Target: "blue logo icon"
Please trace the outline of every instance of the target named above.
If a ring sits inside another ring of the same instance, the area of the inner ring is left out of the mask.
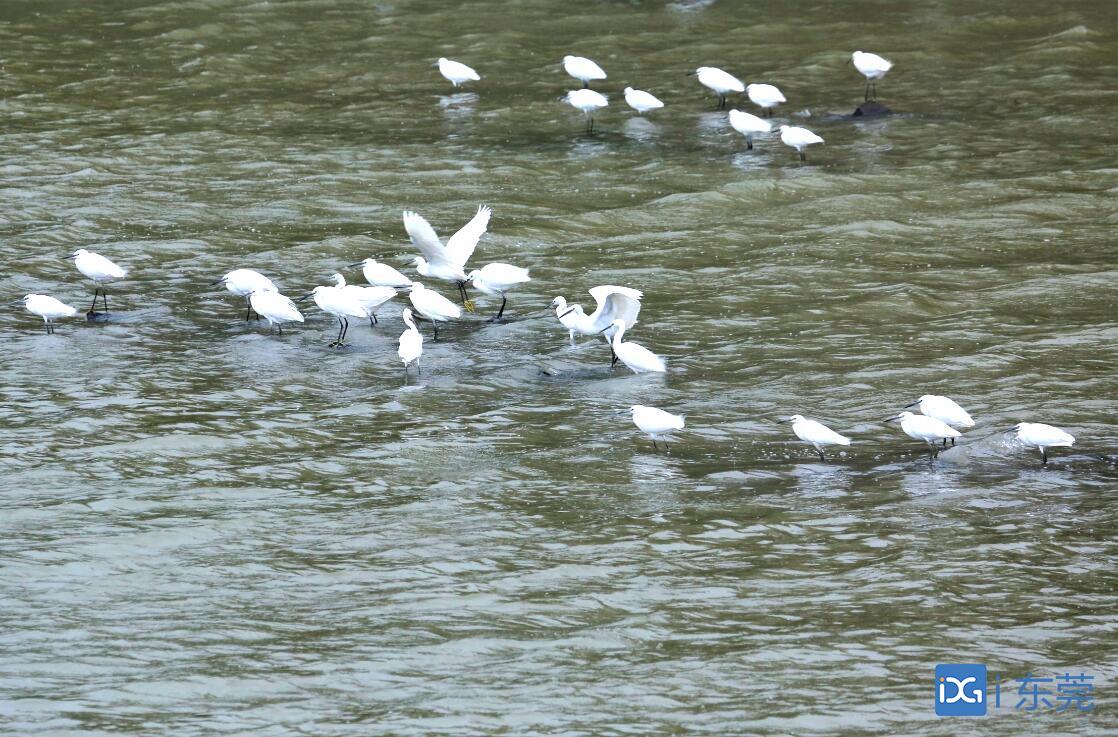
[[[938,664],[935,670],[935,713],[940,716],[984,716],[987,712],[986,690],[987,684],[987,670],[985,665],[977,664]]]

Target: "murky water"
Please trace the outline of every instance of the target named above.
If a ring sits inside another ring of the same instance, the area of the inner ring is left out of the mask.
[[[111,288],[109,322],[63,321],[54,337],[16,306],[0,315],[0,564],[0,731],[6,734],[956,734],[962,723],[936,721],[928,691],[936,662],[982,662],[1010,676],[1071,670],[1096,675],[1097,713],[1025,715],[1010,708],[964,725],[971,734],[1100,734],[1115,727],[1117,502],[1115,250],[1118,41],[1113,3],[646,3],[319,2],[13,3],[0,4],[0,286],[5,301],[38,290],[86,307],[93,291],[60,256],[85,245],[128,265],[133,275]],[[281,338],[243,320],[243,304],[207,284],[234,267],[260,268],[294,297],[369,254],[405,268],[401,209],[416,208],[447,236],[483,201],[495,210],[474,262],[506,261],[531,268],[533,282],[510,299],[511,322],[484,323],[495,302],[425,347],[422,381],[405,387],[395,351],[401,300],[376,329],[354,324],[347,351],[328,350],[335,326],[317,309]],[[604,345],[588,340],[573,350],[555,319],[534,317],[557,293],[589,304],[586,289],[610,282],[646,291],[635,339],[670,360],[665,378],[610,371]],[[789,98],[777,118],[810,126],[827,140],[803,163],[772,139],[749,152],[687,71],[704,63],[781,86]],[[882,418],[930,391],[958,398],[979,424],[936,463]],[[611,103],[592,138],[558,97],[572,87],[557,62],[573,51],[605,65]],[[898,64],[877,90],[898,115],[859,123],[841,119],[862,100],[862,82],[846,59],[854,48],[883,52]],[[689,429],[667,453],[657,453],[616,410],[639,402],[686,414]],[[1022,419],[1061,425],[1079,438],[1042,470],[1037,454],[1007,444],[1003,431]],[[856,443],[824,465],[778,421],[794,411],[823,419]],[[455,93],[431,66],[442,54],[476,65],[484,80]],[[669,106],[644,120],[627,113],[619,91],[629,83],[656,92]]]

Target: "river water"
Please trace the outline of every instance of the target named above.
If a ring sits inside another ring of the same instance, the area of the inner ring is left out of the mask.
[[[897,734],[1100,734],[1116,728],[1118,475],[1115,407],[1118,37],[1113,3],[985,2],[325,2],[9,2],[0,5],[0,285],[5,300],[44,291],[86,309],[93,290],[60,255],[85,245],[129,267],[130,277],[111,286],[108,321],[62,320],[53,337],[18,306],[0,312],[0,731],[4,734],[344,735]],[[410,271],[400,211],[416,208],[446,237],[482,203],[495,213],[472,263],[511,262],[531,269],[532,283],[511,294],[508,322],[485,323],[498,302],[475,294],[480,311],[426,343],[422,378],[406,385],[395,351],[403,299],[386,307],[379,326],[353,325],[347,350],[328,349],[336,326],[314,307],[281,337],[243,319],[243,303],[208,283],[235,267],[259,268],[296,296],[371,255]],[[995,714],[963,722],[935,716],[930,691],[936,663],[981,663],[1009,678],[1070,672],[1095,676],[1095,712],[1025,714],[1007,694]],[[586,338],[574,349],[546,306],[556,294],[590,306],[589,287],[623,283],[646,292],[633,339],[669,359],[666,377],[610,371],[604,344]],[[825,138],[804,163],[772,137],[750,152],[688,71],[705,64],[780,86],[788,97],[776,120],[806,125]],[[978,425],[936,461],[884,419],[924,393],[950,394],[972,412]],[[566,52],[595,57],[610,75],[596,86],[612,99],[592,137],[559,97],[574,86],[558,65]],[[864,85],[847,58],[858,47],[895,60],[877,95],[896,115],[852,122]],[[617,410],[641,402],[687,415],[687,431],[660,453]],[[1005,438],[1020,420],[1054,423],[1078,437],[1048,464]],[[823,420],[855,442],[823,463],[779,419],[796,412]],[[484,79],[455,92],[431,66],[440,55],[474,64]],[[639,120],[621,102],[626,84],[656,92],[668,107]]]

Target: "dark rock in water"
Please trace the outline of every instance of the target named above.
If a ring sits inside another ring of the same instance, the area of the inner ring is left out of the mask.
[[[885,106],[875,101],[870,101],[864,103],[855,110],[852,117],[868,117],[877,116],[890,115],[894,112]]]

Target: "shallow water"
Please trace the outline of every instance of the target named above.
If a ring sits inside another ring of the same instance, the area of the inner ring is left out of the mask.
[[[85,245],[130,267],[130,278],[111,287],[108,322],[63,321],[53,337],[16,306],[0,314],[0,564],[0,732],[7,734],[956,734],[960,723],[937,720],[928,693],[936,662],[981,662],[1010,676],[1070,670],[1096,675],[1097,713],[1025,715],[1010,708],[964,725],[973,734],[1099,734],[1115,725],[1118,442],[1115,438],[1115,252],[1118,41],[1111,2],[1083,2],[1070,9],[1028,0],[1011,3],[640,3],[24,2],[0,4],[0,263],[3,300],[38,290],[86,307],[93,291],[59,255]],[[260,268],[294,297],[369,254],[405,268],[401,209],[418,208],[445,237],[485,201],[495,213],[474,262],[507,261],[531,268],[533,281],[510,298],[511,321],[486,324],[495,300],[424,348],[422,381],[405,386],[395,351],[401,299],[377,328],[354,324],[347,351],[326,348],[336,328],[317,310],[281,337],[242,321],[244,304],[208,284],[233,267]],[[646,291],[633,339],[669,358],[664,378],[610,371],[604,345],[588,340],[572,349],[554,318],[537,316],[557,293],[588,304],[587,288],[612,282]],[[687,71],[703,63],[778,84],[789,97],[777,120],[807,125],[827,139],[802,164],[774,139],[749,152]],[[979,424],[936,462],[883,419],[925,392],[956,397]],[[601,61],[612,103],[592,138],[558,97],[571,87],[557,60],[573,51]],[[863,88],[846,55],[857,47],[891,56],[898,66],[877,88],[894,117],[850,122]],[[637,402],[685,413],[689,429],[663,454],[615,411]],[[1005,430],[1022,419],[1058,424],[1079,438],[1048,465],[1006,440]],[[820,418],[856,441],[823,464],[778,419],[794,412]],[[476,65],[484,80],[455,93],[430,65],[441,54]],[[669,106],[643,120],[627,113],[620,92],[627,83],[656,92]]]

